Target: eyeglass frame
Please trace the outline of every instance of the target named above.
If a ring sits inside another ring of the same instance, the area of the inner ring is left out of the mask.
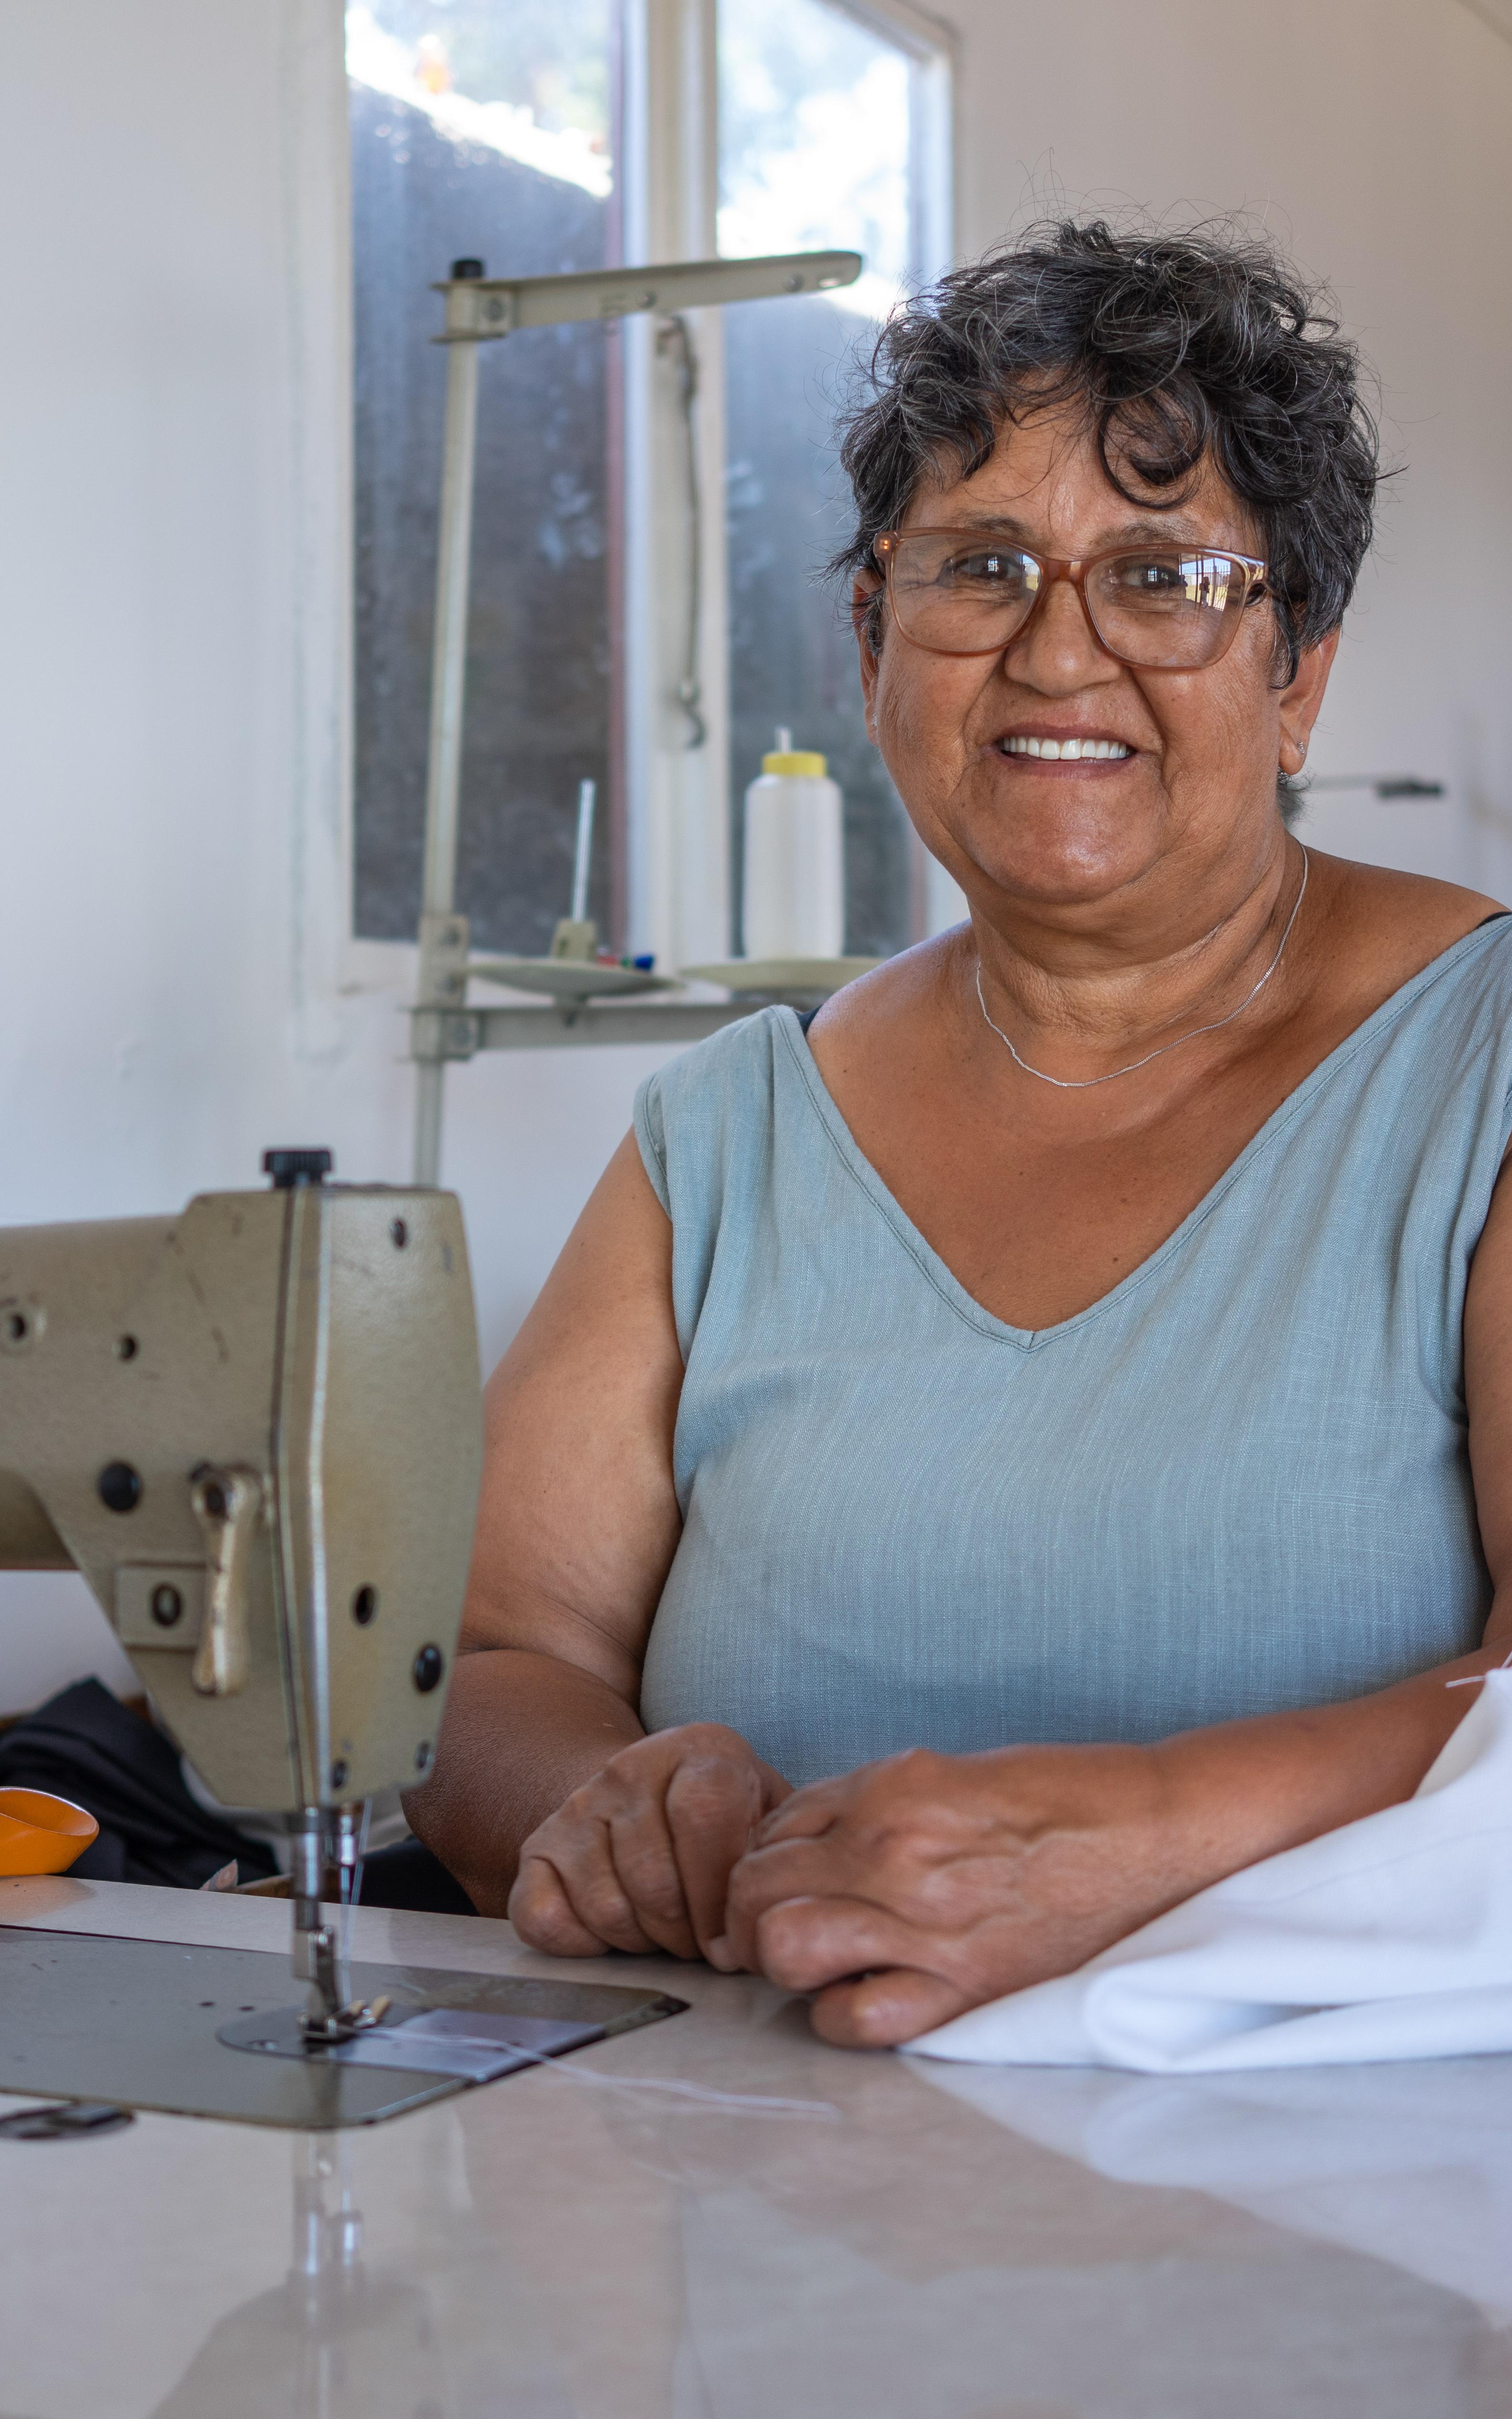
[[[1136,670],[1201,670],[1212,669],[1231,648],[1244,612],[1264,595],[1269,562],[1239,553],[1228,547],[1190,542],[1184,551],[1218,555],[1242,567],[1246,578],[1245,592],[1219,652],[1199,665],[1145,665],[1118,653],[1100,631],[1087,599],[1087,578],[1103,562],[1140,553],[1138,545],[1108,547],[1084,558],[1045,558],[1014,540],[1003,538],[996,542],[1036,564],[1041,582],[1025,618],[1007,639],[986,647],[953,649],[935,647],[912,636],[903,625],[894,594],[893,567],[899,544],[911,537],[960,537],[992,541],[992,532],[979,528],[931,528],[909,531],[892,530],[881,532],[872,542],[872,554],[882,557],[884,588],[893,623],[904,641],[925,652],[964,657],[1002,654],[1026,632],[1053,587],[1065,580],[1075,590],[1088,628],[1098,645],[1116,661]],[[1183,541],[1172,540],[1172,550],[1182,550]]]

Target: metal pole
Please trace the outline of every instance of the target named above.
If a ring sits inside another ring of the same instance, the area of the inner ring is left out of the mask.
[[[587,919],[589,885],[596,784],[593,779],[585,778],[579,783],[579,807],[571,908],[571,920],[579,923]]]
[[[465,339],[449,344],[443,464],[434,635],[422,914],[419,1005],[440,1009],[456,1005],[465,992],[465,971],[459,985],[455,947],[447,948],[454,913],[462,747],[478,383],[478,345]],[[439,1180],[444,1057],[425,1056],[418,1062],[413,1179],[429,1186]]]

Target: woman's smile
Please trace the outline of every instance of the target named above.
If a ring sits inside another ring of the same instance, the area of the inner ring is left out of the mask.
[[[1011,758],[1031,760],[1082,772],[1095,768],[1107,768],[1129,761],[1136,751],[1128,743],[1113,737],[1071,731],[1053,732],[1042,728],[1031,731],[1014,730],[992,743],[998,752]]]

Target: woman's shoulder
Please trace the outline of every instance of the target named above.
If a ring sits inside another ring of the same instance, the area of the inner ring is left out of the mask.
[[[897,952],[830,996],[820,1008],[808,1033],[810,1051],[825,1081],[841,1074],[854,1049],[888,1057],[906,1048],[922,1025],[933,1022],[961,963],[974,959],[972,929],[968,921]]]
[[[1357,927],[1362,940],[1397,945],[1405,954],[1428,952],[1425,963],[1487,921],[1508,913],[1504,903],[1488,894],[1439,878],[1308,850],[1314,879],[1321,874],[1332,891],[1334,908]]]
[[[1504,945],[1512,934],[1512,919],[1503,903],[1488,894],[1436,878],[1309,851],[1310,872],[1319,890],[1320,913],[1313,933],[1312,949],[1326,964],[1325,979],[1335,1011],[1358,1024],[1436,968],[1449,969],[1459,945],[1489,925],[1499,924],[1499,935],[1480,960],[1492,981],[1512,979],[1512,951]]]
[[[770,1006],[737,1017],[669,1061],[641,1086],[643,1093],[658,1102],[665,1113],[718,1115],[723,1104],[747,1102],[754,1092],[768,1092],[772,1086],[774,1068],[792,1054],[783,1046],[791,1040],[802,1040],[798,1019],[791,1009]]]
[[[769,1007],[740,1017],[681,1054],[643,1082],[636,1095],[634,1122],[647,1171],[665,1207],[669,1206],[669,1171],[673,1157],[690,1173],[700,1165],[714,1166],[727,1156],[732,1141],[749,1143],[771,1124],[774,1099],[785,1070],[794,1068],[802,1052],[798,1021],[791,1008]]]

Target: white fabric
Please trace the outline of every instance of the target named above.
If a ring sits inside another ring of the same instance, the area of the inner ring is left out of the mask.
[[[1512,1672],[1500,1671],[1472,1690],[1474,1703],[1412,1799],[1255,1865],[1204,1890],[1067,1976],[1028,1988],[976,2009],[906,2044],[911,2052],[939,2058],[1003,2065],[1103,2066],[1161,2074],[1434,2057],[1512,2050]]]

